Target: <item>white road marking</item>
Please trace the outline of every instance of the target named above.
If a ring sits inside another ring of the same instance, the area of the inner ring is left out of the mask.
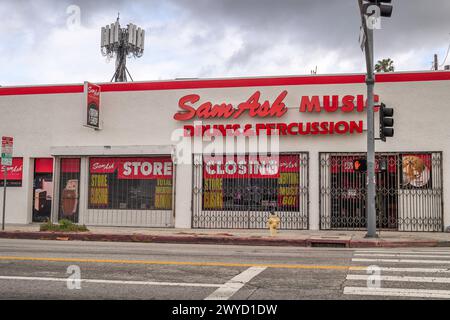
[[[239,290],[247,283],[256,276],[266,269],[266,267],[250,267],[230,280],[220,287],[204,300],[228,300],[232,296]]]
[[[380,271],[393,272],[402,272],[423,273],[450,273],[450,269],[438,268],[405,268],[385,267],[379,267]],[[365,272],[370,268],[368,267],[363,267],[365,268],[357,267],[350,267],[349,270],[356,271],[365,271]]]
[[[355,295],[360,295],[389,296],[408,297],[429,298],[439,298],[450,299],[450,290],[437,290],[415,289],[391,288],[379,288],[357,287],[344,287],[344,294]]]
[[[444,251],[427,250],[425,251],[411,251],[393,250],[355,250],[354,252],[358,254],[361,253],[386,253],[393,254],[391,253],[408,254],[433,254],[446,255],[450,255],[450,250]]]
[[[382,281],[387,281],[410,282],[433,283],[450,283],[450,278],[442,277],[421,277],[399,276],[390,276],[382,275],[378,277]],[[362,280],[367,281],[369,278],[374,276],[366,275],[347,275],[347,280]]]
[[[450,260],[426,260],[406,259],[384,259],[356,258],[352,258],[353,263],[354,262],[378,262],[399,263],[407,263],[428,264],[450,264]]]
[[[408,257],[427,258],[446,258],[450,259],[450,256],[435,255],[421,254],[411,254],[395,253],[391,254],[385,253],[387,254],[377,253],[366,253],[368,254],[355,253],[354,256],[358,256],[375,257]]]
[[[198,287],[213,287],[217,288],[222,286],[222,284],[217,284],[195,283],[186,283],[164,282],[136,281],[109,280],[97,279],[80,279],[80,282],[85,283],[92,283],[115,284],[135,285],[166,286],[175,286]],[[9,276],[0,276],[0,280],[17,280],[40,281],[57,281],[61,282],[74,281],[73,279],[63,278],[36,277]]]

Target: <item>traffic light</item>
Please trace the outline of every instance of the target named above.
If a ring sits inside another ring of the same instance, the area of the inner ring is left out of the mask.
[[[379,110],[380,133],[380,140],[384,141],[385,142],[386,141],[386,137],[393,137],[394,135],[394,121],[393,117],[394,113],[394,109],[393,108],[389,108],[383,103],[381,103]]]
[[[366,159],[355,159],[353,162],[353,167],[355,172],[366,172],[367,170],[367,163]]]
[[[391,4],[392,0],[364,0],[363,8],[363,12],[366,13],[368,8],[369,7],[373,5],[378,6],[380,10],[380,16],[389,18],[392,15],[393,7]]]

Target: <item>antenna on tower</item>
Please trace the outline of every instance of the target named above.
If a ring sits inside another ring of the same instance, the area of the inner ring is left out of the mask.
[[[126,58],[131,56],[138,58],[142,56],[144,51],[144,46],[145,30],[131,23],[127,24],[127,28],[121,28],[119,21],[120,17],[120,13],[119,12],[116,21],[116,22],[101,28],[101,49],[102,55],[111,58],[116,57],[116,69],[111,81],[120,82],[127,82],[127,73],[132,82],[133,80],[130,73],[126,66]]]

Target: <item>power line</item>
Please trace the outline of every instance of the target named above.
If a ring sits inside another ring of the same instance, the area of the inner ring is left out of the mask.
[[[450,50],[450,42],[449,44],[446,55],[444,59],[442,65],[441,63],[440,67],[444,66],[449,54]]]

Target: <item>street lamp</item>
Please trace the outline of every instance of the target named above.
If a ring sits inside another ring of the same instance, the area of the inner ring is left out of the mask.
[[[365,51],[367,72],[366,78],[367,92],[367,183],[367,197],[366,202],[367,232],[366,237],[371,238],[376,238],[376,212],[375,205],[376,189],[375,166],[375,147],[374,124],[374,88],[375,84],[374,65],[374,49],[373,30],[380,27],[380,17],[390,17],[394,8],[390,4],[392,0],[358,0],[358,4],[360,9],[363,35],[362,40],[362,47]]]
[[[103,56],[107,56],[109,58],[116,56],[116,69],[111,81],[120,82],[127,82],[127,73],[132,81],[133,80],[126,66],[126,58],[133,56],[138,58],[142,56],[144,51],[144,46],[145,30],[142,29],[131,23],[127,25],[127,28],[121,28],[119,21],[119,15],[116,22],[101,28],[101,51]]]

